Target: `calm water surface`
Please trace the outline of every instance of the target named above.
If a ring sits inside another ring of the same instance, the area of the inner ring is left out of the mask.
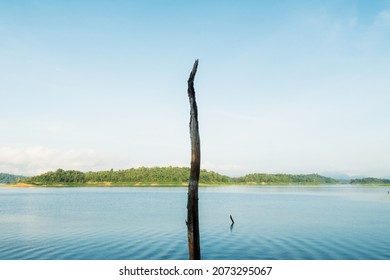
[[[276,186],[230,186],[226,187],[200,187],[200,222],[202,259],[320,259],[390,259],[390,187],[326,186],[322,187]],[[186,220],[187,187],[144,187],[24,188],[0,187],[0,259],[188,259]],[[233,216],[235,223],[232,228],[229,215]]]

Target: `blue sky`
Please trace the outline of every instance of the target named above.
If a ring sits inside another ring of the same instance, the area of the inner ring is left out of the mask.
[[[390,177],[390,111],[387,106],[390,102],[390,1],[188,1],[0,1],[0,128],[0,172],[32,175],[58,168],[88,170],[122,169],[141,166],[189,166],[190,159],[189,120],[189,106],[186,83],[195,58],[200,60],[195,86],[198,101],[203,168],[234,176],[255,172],[276,173],[313,173],[336,175]]]

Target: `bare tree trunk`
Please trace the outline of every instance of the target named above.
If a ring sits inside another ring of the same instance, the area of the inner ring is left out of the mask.
[[[188,238],[189,254],[189,260],[201,260],[200,245],[199,226],[198,203],[198,186],[200,171],[200,141],[198,125],[198,111],[195,97],[194,80],[197,70],[198,64],[198,60],[196,60],[188,80],[188,94],[191,108],[190,113],[190,127],[191,149],[191,167],[188,190],[187,217]]]

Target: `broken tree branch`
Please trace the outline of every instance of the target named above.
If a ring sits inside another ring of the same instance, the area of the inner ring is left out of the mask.
[[[230,216],[230,218],[233,226],[234,223],[234,221],[231,214]]]

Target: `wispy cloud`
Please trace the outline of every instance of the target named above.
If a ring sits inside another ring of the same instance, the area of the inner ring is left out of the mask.
[[[121,159],[120,157],[111,155],[94,150],[59,149],[41,146],[15,147],[0,147],[0,172],[5,172],[23,175],[35,175],[60,168],[65,169],[74,169],[83,171],[109,169],[118,166]]]
[[[380,50],[388,50],[388,41],[390,29],[390,9],[385,9],[378,12],[372,21],[364,23],[359,21],[359,19],[357,19],[353,27],[355,36],[353,40],[358,50],[363,51],[368,51],[372,53],[376,53]]]
[[[380,11],[376,17],[374,24],[375,26],[388,27],[390,26],[390,9],[385,9],[387,10],[382,10],[381,13]]]

